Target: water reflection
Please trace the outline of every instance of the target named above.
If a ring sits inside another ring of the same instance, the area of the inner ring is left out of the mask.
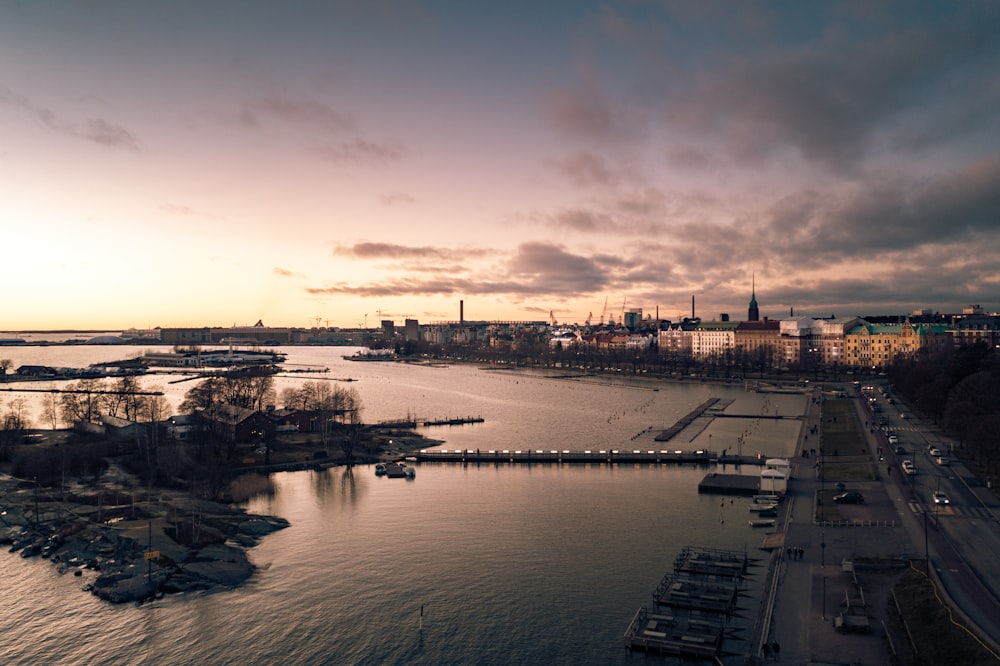
[[[230,484],[229,493],[234,502],[242,503],[257,499],[265,499],[274,497],[276,490],[272,476],[258,473],[246,473],[235,478]]]

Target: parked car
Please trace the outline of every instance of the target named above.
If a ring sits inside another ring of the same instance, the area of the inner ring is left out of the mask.
[[[848,491],[834,496],[833,500],[837,503],[854,504],[863,503],[864,499],[863,494],[857,491]]]
[[[950,500],[946,493],[942,491],[935,491],[932,496],[935,504],[942,505],[946,505],[950,504]]]

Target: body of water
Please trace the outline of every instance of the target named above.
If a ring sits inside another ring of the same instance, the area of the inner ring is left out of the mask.
[[[756,557],[763,534],[748,527],[746,501],[697,494],[697,485],[708,469],[694,466],[422,464],[414,480],[377,478],[368,466],[272,475],[274,492],[251,500],[248,510],[286,517],[292,526],[267,537],[250,554],[261,569],[243,588],[214,594],[171,597],[144,606],[110,606],[81,591],[81,579],[60,575],[50,563],[0,553],[0,570],[8,602],[0,613],[0,653],[7,664],[181,664],[585,663],[612,664],[663,658],[627,653],[621,637],[637,608],[652,604],[651,594],[684,545],[746,550]],[[670,448],[733,448],[742,434],[745,453],[790,454],[800,421],[755,418],[765,414],[798,415],[806,410],[804,396],[748,393],[738,386],[596,379],[556,380],[537,375],[487,371],[463,364],[442,368],[375,363],[351,363],[339,358],[353,349],[288,347],[289,363],[329,366],[331,378],[351,378],[364,403],[366,421],[403,417],[483,416],[484,424],[421,430],[450,448],[654,449],[653,435],[712,395],[730,403],[726,412],[745,416],[696,423],[670,443]],[[45,365],[77,365],[124,357],[122,348],[75,348],[84,358]],[[760,572],[747,583],[746,619],[734,622],[734,630],[748,628],[759,602]],[[47,347],[3,350],[40,356],[14,363],[40,363]],[[173,403],[191,386],[179,383],[167,389]],[[308,381],[311,377],[279,378],[281,384]],[[745,647],[735,638],[728,646],[738,651]]]

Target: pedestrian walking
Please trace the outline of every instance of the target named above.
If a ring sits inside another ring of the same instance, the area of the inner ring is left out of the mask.
[[[764,659],[768,659],[770,656],[771,649],[769,644],[765,643],[764,643],[761,648]]]
[[[773,639],[771,646],[771,650],[775,660],[779,659],[780,651],[780,645],[776,639]]]

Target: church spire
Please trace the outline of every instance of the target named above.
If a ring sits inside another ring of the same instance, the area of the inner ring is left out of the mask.
[[[755,294],[755,272],[752,276],[752,292],[748,310],[748,321],[759,321],[759,310]]]

